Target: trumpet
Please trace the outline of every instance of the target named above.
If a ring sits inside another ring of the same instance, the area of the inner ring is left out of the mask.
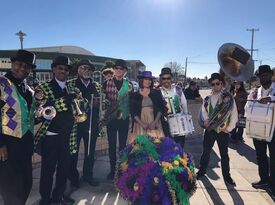
[[[76,123],[81,123],[87,120],[87,114],[81,111],[79,105],[79,100],[81,97],[81,92],[78,88],[74,88],[74,91],[76,92],[74,92],[77,96],[77,98],[74,98],[73,101],[75,107],[76,113],[75,117]],[[67,86],[66,89],[68,94],[72,94],[74,93],[70,93],[68,89],[67,90]]]
[[[42,105],[36,110],[35,115],[35,117],[38,118],[42,117],[47,120],[52,120],[56,115],[56,109],[52,106],[42,107]]]

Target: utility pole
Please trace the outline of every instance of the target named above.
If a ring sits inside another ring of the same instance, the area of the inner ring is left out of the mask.
[[[253,29],[246,29],[247,31],[251,31],[252,32],[251,45],[251,49],[250,50],[251,54],[251,58],[254,62],[253,57],[253,51],[258,51],[258,49],[254,49],[253,47],[254,41],[254,33],[255,31],[259,31],[259,29],[251,28]],[[249,79],[249,88],[251,88],[251,79]]]
[[[20,46],[22,50],[23,48],[23,40],[24,38],[23,37],[28,35],[24,33],[20,30],[19,32],[15,34],[15,35],[19,36],[20,42]]]
[[[253,61],[253,51],[258,51],[258,49],[254,49],[253,47],[254,41],[254,33],[255,31],[259,31],[259,29],[251,28],[253,29],[245,29],[248,31],[252,32],[251,45],[251,49],[247,49],[250,50],[251,54],[251,57]]]
[[[186,77],[187,73],[187,65],[188,57],[186,57],[185,66],[185,76],[184,89],[187,84],[187,75]]]

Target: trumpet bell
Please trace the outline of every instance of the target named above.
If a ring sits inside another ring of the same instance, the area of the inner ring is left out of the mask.
[[[230,77],[232,79],[238,81],[246,81],[250,79],[253,76],[254,72],[254,62],[250,55],[244,48],[237,44],[231,43],[225,43],[219,48],[217,56],[219,64],[226,75]]]
[[[87,120],[87,114],[83,113],[80,114],[79,113],[76,117],[75,115],[76,123],[81,123]]]

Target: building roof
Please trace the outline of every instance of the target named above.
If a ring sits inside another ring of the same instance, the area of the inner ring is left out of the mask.
[[[36,52],[34,51],[42,52],[46,52],[63,53],[73,54],[86,55],[93,55],[95,54],[83,48],[77,46],[67,45],[63,45],[61,46],[44,47],[32,48],[25,48],[25,50],[31,51]]]

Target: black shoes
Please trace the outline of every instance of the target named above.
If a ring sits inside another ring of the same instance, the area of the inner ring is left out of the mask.
[[[67,196],[63,195],[61,202],[62,205],[71,205],[75,203],[75,200],[73,199],[69,196]]]
[[[236,186],[236,184],[233,179],[229,176],[230,177],[224,178],[224,181],[227,186]]]
[[[115,175],[115,173],[116,172],[112,171],[107,175],[107,179],[109,180],[113,180]]]
[[[201,172],[203,171],[198,171],[196,174],[196,178],[199,179],[205,176],[205,173]]]
[[[260,188],[264,188],[268,186],[268,182],[266,181],[261,180],[257,182],[253,182],[252,185],[252,187],[256,189]]]

